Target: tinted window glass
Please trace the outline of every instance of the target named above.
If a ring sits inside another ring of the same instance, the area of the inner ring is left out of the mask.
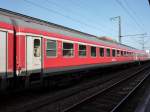
[[[99,48],[99,54],[102,58],[104,55],[104,48]]]
[[[34,56],[36,57],[40,57],[41,53],[40,43],[40,39],[34,39]]]
[[[79,50],[78,53],[79,51],[79,56],[86,56],[86,45],[79,45]]]
[[[117,56],[120,56],[120,52],[121,51],[117,50]]]
[[[116,50],[113,49],[112,51],[112,55],[114,58],[116,54]]]
[[[121,56],[123,56],[123,51],[121,51]]]
[[[64,42],[63,45],[63,56],[65,56],[69,57],[74,55],[74,48],[73,43],[68,43]]]
[[[57,51],[56,46],[56,42],[57,41],[48,39],[47,42],[46,55],[49,56],[56,56],[57,55],[56,52]]]
[[[91,47],[91,55],[92,57],[96,57],[96,47]]]
[[[110,57],[110,49],[106,49],[106,56]]]

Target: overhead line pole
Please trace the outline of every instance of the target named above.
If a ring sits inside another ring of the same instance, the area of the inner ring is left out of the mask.
[[[142,37],[142,47],[143,51],[145,48],[145,44],[144,43],[145,39],[146,38]]]
[[[122,42],[121,36],[122,38],[121,33],[121,18],[122,17],[119,16],[111,18],[111,20],[116,20],[117,18],[118,22],[118,29],[119,27],[118,32],[118,36],[119,40],[118,38],[119,42],[119,43],[123,43]]]
[[[145,49],[144,40],[144,36],[148,34],[147,33],[139,34],[130,35],[126,35],[122,36],[121,33],[121,18],[122,17],[119,16],[111,18],[111,20],[116,20],[117,18],[118,22],[118,36],[119,40],[118,38],[120,44],[121,42],[122,44],[122,37],[135,36],[142,35],[142,49],[144,50]]]
[[[121,18],[122,17],[118,16],[118,19],[119,23],[118,21],[119,27],[119,34],[118,32],[119,36],[118,34],[119,38],[119,43],[122,43],[122,39],[120,38],[122,38],[121,33]]]

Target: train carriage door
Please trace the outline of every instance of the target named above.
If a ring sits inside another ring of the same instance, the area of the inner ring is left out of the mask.
[[[7,32],[0,31],[0,77],[4,78],[6,76],[7,68]]]
[[[28,71],[33,73],[40,72],[41,72],[42,62],[42,54],[41,52],[42,48],[41,41],[41,37],[29,36],[27,36],[27,69]]]

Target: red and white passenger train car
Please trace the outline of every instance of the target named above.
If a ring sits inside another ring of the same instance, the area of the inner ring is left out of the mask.
[[[128,46],[117,43],[113,43],[101,40],[96,37],[96,36],[85,33],[58,25],[41,20],[20,14],[3,9],[0,9],[0,80],[2,88],[6,86],[10,80],[13,80],[18,77],[24,78],[25,81],[28,80],[31,75],[36,75],[42,77],[46,77],[52,75],[53,73],[80,69],[98,66],[108,65],[112,65],[122,63],[133,62],[137,60],[147,60],[147,55],[144,51],[138,50]]]

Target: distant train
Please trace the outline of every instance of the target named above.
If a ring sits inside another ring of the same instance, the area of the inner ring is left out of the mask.
[[[101,40],[96,36],[65,27],[60,25],[55,24],[38,19],[17,13],[3,9],[0,9],[0,81],[1,89],[5,88],[17,79],[21,79],[21,82],[28,84],[30,81],[31,76],[36,76],[40,78],[50,77],[54,73],[65,71],[84,69],[97,66],[102,67],[100,66],[114,65],[124,63],[147,60],[148,56],[144,51],[140,50],[124,45]]]

